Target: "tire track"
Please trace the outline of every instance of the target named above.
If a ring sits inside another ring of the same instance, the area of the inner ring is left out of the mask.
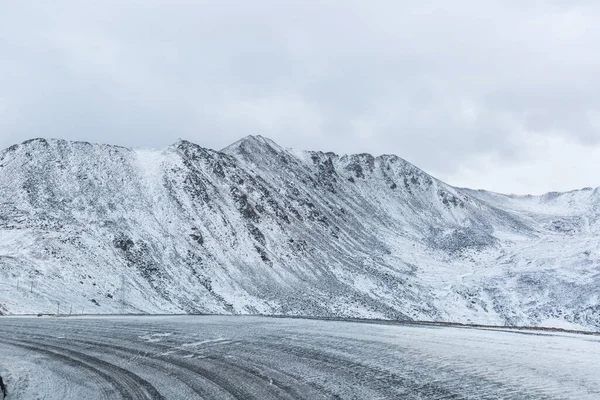
[[[102,360],[73,350],[38,342],[26,340],[8,339],[2,339],[3,342],[32,351],[43,354],[71,365],[88,370],[102,378],[108,384],[101,387],[106,399],[114,399],[117,392],[121,399],[135,400],[166,400],[151,384],[132,372]]]
[[[201,359],[184,359],[163,354],[174,350],[173,347],[166,346],[159,343],[152,343],[153,351],[146,349],[139,349],[101,342],[71,338],[68,343],[74,344],[78,343],[90,347],[85,349],[87,352],[94,351],[105,353],[109,350],[116,357],[122,359],[137,359],[139,363],[148,365],[164,372],[183,382],[201,398],[224,398],[228,396],[236,400],[273,398],[282,399],[290,399],[305,398],[307,393],[312,393],[311,398],[319,398],[314,388],[309,388],[300,381],[294,377],[286,376],[288,383],[284,384],[282,380],[274,380],[265,374],[270,369],[265,365],[250,367],[250,360],[243,360],[243,365],[232,362],[223,357],[219,357],[214,355],[206,356]],[[53,336],[37,334],[30,336],[30,341],[49,347],[48,342],[58,340]],[[65,348],[62,342],[60,349],[73,352],[77,352],[82,347],[75,345],[70,348]],[[209,390],[210,386],[214,386],[214,390]]]
[[[104,349],[109,349],[113,355],[118,356],[126,355],[127,358],[139,360],[139,362],[150,366],[173,376],[185,384],[195,393],[201,398],[214,398],[217,394],[220,398],[224,398],[229,395],[233,398],[237,398],[230,393],[227,388],[212,380],[207,376],[200,374],[183,364],[162,355],[158,352],[136,349],[113,344],[88,341],[86,340],[75,340],[76,342]],[[166,352],[171,349],[165,345],[162,350]],[[210,390],[210,386],[214,386],[213,390]]]
[[[55,371],[57,379],[65,372],[76,378],[92,377],[100,389],[86,399],[208,399],[248,400],[335,399],[536,399],[598,399],[600,380],[594,371],[600,366],[600,340],[568,334],[525,335],[487,329],[347,323],[343,322],[224,317],[120,318],[99,317],[66,319],[2,318],[0,325],[0,342],[22,347],[28,353],[15,352],[28,357],[29,352],[37,352],[64,365],[68,364],[80,370],[58,365]],[[46,397],[61,400],[80,400],[76,393],[87,392],[88,384],[85,389],[75,390],[62,397]],[[73,390],[84,383],[72,382]],[[152,392],[155,386],[164,393]],[[43,392],[45,383],[37,382]]]

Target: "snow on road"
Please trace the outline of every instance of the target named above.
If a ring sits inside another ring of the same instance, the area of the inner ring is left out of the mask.
[[[8,384],[11,399],[274,399],[600,399],[600,337],[591,335],[429,326],[250,317],[195,317],[173,316],[169,317],[0,318],[0,373]]]

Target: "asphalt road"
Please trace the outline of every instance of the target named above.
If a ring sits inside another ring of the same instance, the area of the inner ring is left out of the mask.
[[[2,317],[0,321],[0,371],[9,385],[9,399],[86,399],[430,399],[600,399],[600,337],[562,333],[549,333],[429,326],[372,324],[352,322],[250,317],[96,317],[66,318]]]

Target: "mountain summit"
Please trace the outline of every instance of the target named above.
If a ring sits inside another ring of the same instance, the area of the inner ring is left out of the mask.
[[[600,285],[600,195],[597,189],[533,196],[507,196],[490,192],[453,188],[396,156],[346,155],[285,149],[262,136],[249,136],[217,152],[182,140],[163,150],[144,150],[61,140],[34,139],[0,151],[0,313],[55,312],[59,303],[62,310],[92,313],[136,312],[245,313],[431,320],[504,324],[600,327],[600,307],[596,290]]]

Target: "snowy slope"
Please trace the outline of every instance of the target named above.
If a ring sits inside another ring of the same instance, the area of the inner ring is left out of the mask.
[[[521,197],[450,187],[396,156],[346,155],[285,149],[261,136],[249,136],[218,152],[182,140],[163,150],[147,150],[56,140],[35,139],[0,152],[0,313],[56,312],[60,302],[61,312],[176,312],[253,313],[441,320],[465,322],[600,327],[597,289],[600,285],[599,194],[595,189]]]

